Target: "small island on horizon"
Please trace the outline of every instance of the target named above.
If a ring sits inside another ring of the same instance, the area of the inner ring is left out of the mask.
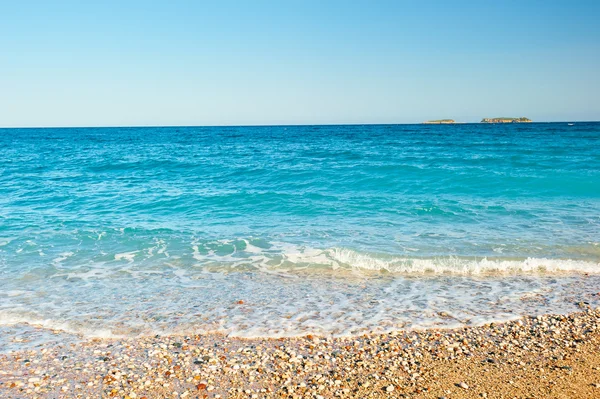
[[[500,117],[498,118],[483,118],[481,122],[482,123],[530,123],[533,121],[525,117],[516,118],[510,117]]]
[[[515,118],[513,117],[498,117],[496,118],[483,118],[479,123],[531,123],[532,121],[531,119],[524,117]],[[439,119],[437,120],[431,120],[423,122],[423,124],[453,124],[458,123],[453,119]]]
[[[434,120],[423,122],[425,124],[452,124],[456,123],[455,120],[451,119],[442,119],[438,120]]]

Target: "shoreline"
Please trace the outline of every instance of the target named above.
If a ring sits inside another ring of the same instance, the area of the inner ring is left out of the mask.
[[[232,338],[217,334],[193,336],[163,336],[121,339],[98,339],[0,355],[0,398],[130,398],[326,398],[383,397],[456,398],[553,397],[586,398],[600,396],[600,310],[579,302],[580,312],[562,315],[529,316],[505,323],[455,329],[409,330],[386,334],[372,334],[343,338],[323,338],[310,335],[299,338]]]

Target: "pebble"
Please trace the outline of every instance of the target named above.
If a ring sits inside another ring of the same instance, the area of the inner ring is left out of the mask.
[[[575,377],[577,369],[573,360],[584,343],[600,337],[600,310],[586,310],[574,315],[545,315],[499,324],[453,330],[397,331],[392,334],[355,336],[351,338],[314,337],[243,340],[212,334],[194,336],[152,337],[117,340],[96,340],[70,347],[48,348],[20,353],[0,354],[0,397],[18,397],[17,390],[30,396],[72,398],[103,397],[137,399],[146,399],[145,394],[150,396],[191,398],[208,396],[212,398],[231,397],[258,398],[269,397],[354,398],[370,392],[404,394],[405,388],[417,394],[438,392],[450,395],[450,391],[442,391],[439,382],[445,378],[436,374],[436,361],[468,365],[471,358],[488,372],[535,369],[538,358],[555,359],[544,365],[542,375],[551,374],[554,381]],[[458,382],[459,388],[470,389],[466,382]],[[470,381],[474,387],[481,386],[476,377]],[[513,374],[509,376],[520,386],[522,382]],[[589,388],[600,388],[600,384],[594,383]],[[488,395],[483,392],[478,395],[484,398]]]

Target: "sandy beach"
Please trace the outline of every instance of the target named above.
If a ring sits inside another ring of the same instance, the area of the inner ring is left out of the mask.
[[[43,347],[38,350],[0,355],[0,397],[7,398],[274,398],[579,398],[600,397],[599,309],[592,309],[581,303],[582,311],[568,315],[549,315],[523,318],[512,322],[451,330],[408,331],[381,335],[328,339],[312,336],[281,339],[239,339],[216,335],[159,337],[119,340],[94,340],[65,347]]]

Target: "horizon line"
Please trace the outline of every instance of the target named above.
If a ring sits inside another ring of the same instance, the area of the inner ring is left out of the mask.
[[[512,123],[496,123],[474,122],[456,122],[445,124],[435,124],[427,123],[428,121],[423,122],[405,123],[317,123],[319,124],[311,123],[261,124],[234,124],[228,125],[224,124],[192,125],[106,125],[68,126],[0,126],[0,129],[74,129],[97,128],[179,128],[202,127],[288,127],[311,126],[384,126],[409,125],[454,125],[471,124],[494,125],[499,124],[501,125],[506,124],[511,125]],[[565,120],[563,121],[535,121],[524,123],[526,125],[534,123],[598,123],[600,120]]]

